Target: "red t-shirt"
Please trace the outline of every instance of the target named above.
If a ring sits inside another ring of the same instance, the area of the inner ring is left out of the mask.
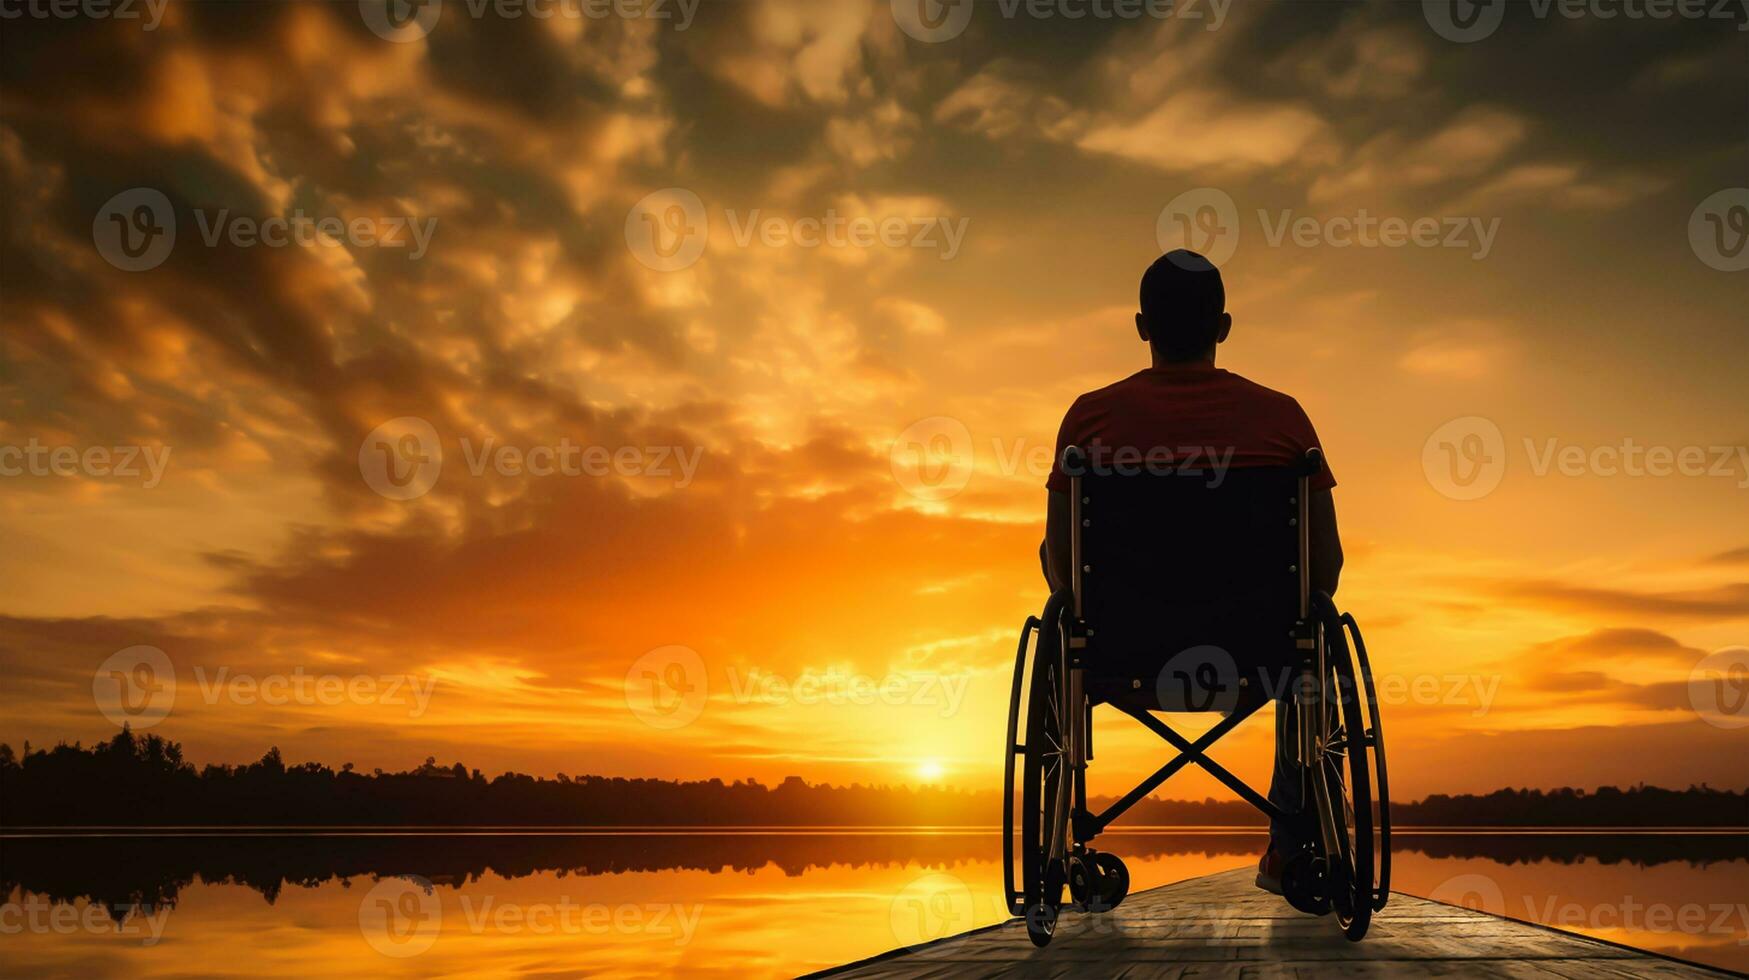
[[[1308,417],[1294,398],[1205,363],[1148,368],[1116,383],[1080,396],[1066,413],[1057,438],[1056,454],[1046,487],[1067,493],[1070,479],[1062,470],[1062,453],[1067,446],[1076,445],[1088,451],[1091,463],[1140,469],[1155,467],[1183,472],[1231,467],[1285,466],[1299,462],[1310,447],[1322,447]],[[1326,461],[1322,470],[1310,480],[1313,490],[1329,490],[1337,484]]]

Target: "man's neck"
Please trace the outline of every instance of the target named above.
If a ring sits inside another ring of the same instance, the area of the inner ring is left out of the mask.
[[[1204,357],[1190,360],[1168,360],[1162,352],[1156,349],[1151,351],[1152,357],[1152,367],[1156,369],[1167,368],[1213,368],[1215,364],[1215,351],[1211,349]]]

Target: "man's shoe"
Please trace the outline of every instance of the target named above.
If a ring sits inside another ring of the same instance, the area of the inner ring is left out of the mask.
[[[1255,881],[1257,887],[1277,895],[1283,895],[1281,880],[1282,869],[1285,864],[1285,859],[1281,852],[1272,843],[1261,858]]]

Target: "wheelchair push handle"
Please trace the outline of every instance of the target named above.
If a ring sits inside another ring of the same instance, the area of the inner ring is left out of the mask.
[[[1087,472],[1088,458],[1086,451],[1081,446],[1071,445],[1064,448],[1060,460],[1062,471],[1066,474],[1073,476],[1083,475]]]

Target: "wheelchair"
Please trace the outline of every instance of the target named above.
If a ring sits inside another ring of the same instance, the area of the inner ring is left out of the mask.
[[[1315,448],[1297,466],[1161,473],[1110,465],[1092,473],[1085,450],[1069,446],[1062,461],[1071,478],[1072,586],[1050,596],[1040,616],[1026,619],[1017,651],[1007,726],[1003,838],[1007,903],[1038,947],[1051,942],[1067,888],[1074,910],[1103,913],[1120,905],[1129,890],[1129,873],[1120,858],[1090,846],[1099,833],[1185,766],[1194,763],[1268,816],[1302,831],[1281,875],[1284,898],[1302,913],[1333,916],[1346,938],[1358,942],[1389,897],[1391,836],[1387,774],[1379,708],[1363,638],[1355,620],[1309,584],[1309,480],[1323,465]],[[1293,750],[1302,806],[1287,814],[1206,754],[1219,739],[1272,700],[1297,732]],[[1130,716],[1178,750],[1174,757],[1100,813],[1090,813],[1085,775],[1092,756],[1092,709],[1102,703]],[[1214,712],[1223,716],[1199,738],[1185,738],[1156,716],[1155,712]],[[1015,826],[1017,762],[1020,767],[1020,827]],[[1021,882],[1014,882],[1017,845]]]

